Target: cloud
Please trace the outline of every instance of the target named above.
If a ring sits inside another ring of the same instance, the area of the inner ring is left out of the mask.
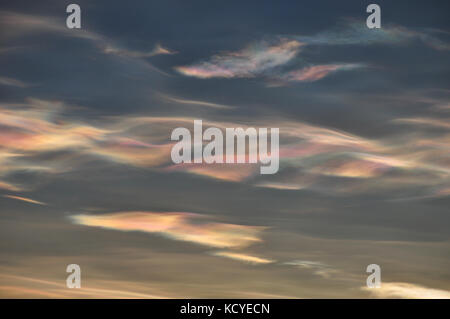
[[[178,164],[170,166],[165,169],[167,171],[180,171],[202,176],[208,177],[220,180],[236,182],[240,182],[258,173],[259,171],[259,164],[241,164],[233,163],[232,165],[223,163],[224,164],[207,164],[204,163],[200,164]]]
[[[203,101],[183,99],[166,95],[161,94],[161,97],[166,100],[177,103],[182,104],[193,105],[212,108],[217,109],[232,109],[236,107],[232,106],[221,104]]]
[[[301,185],[295,184],[284,183],[276,182],[261,182],[254,185],[258,187],[277,189],[284,190],[299,190],[303,188]]]
[[[170,55],[177,54],[178,52],[167,48],[162,46],[162,45],[158,43],[158,45],[157,43],[152,51],[152,55]]]
[[[212,78],[250,78],[259,75],[276,67],[284,65],[293,59],[299,51],[302,44],[294,40],[281,39],[271,43],[265,41],[259,42],[247,47],[240,51],[220,54],[213,56],[207,61],[200,62],[189,66],[181,66],[174,68],[180,73],[184,75],[205,79]]]
[[[294,266],[298,268],[312,270],[314,274],[315,274],[324,278],[329,278],[331,274],[335,273],[337,271],[333,269],[328,265],[320,262],[304,260],[294,260],[292,261],[282,263],[285,265]]]
[[[358,178],[365,178],[374,177],[382,174],[390,168],[390,166],[377,162],[368,160],[353,159],[349,159],[344,157],[344,158],[333,158],[326,161],[322,164],[318,164],[312,168],[312,171],[318,173],[325,175],[329,175],[345,177]]]
[[[261,241],[260,235],[264,227],[221,223],[208,221],[208,216],[190,213],[166,212],[168,213],[152,212],[122,212],[100,215],[75,215],[71,217],[72,221],[77,224],[94,227],[98,227],[123,231],[137,231],[160,234],[174,240],[185,241],[205,246],[219,248],[243,248]]]
[[[317,81],[335,72],[360,68],[365,65],[357,63],[336,63],[307,66],[300,69],[286,72],[279,69],[293,60],[303,46],[312,45],[358,45],[381,44],[405,44],[415,40],[421,41],[426,45],[437,50],[450,50],[450,44],[438,38],[435,34],[440,32],[429,30],[414,30],[399,26],[392,25],[373,30],[366,27],[364,22],[359,21],[347,20],[334,28],[309,36],[293,36],[280,38],[270,41],[261,41],[253,44],[239,51],[214,55],[210,59],[189,65],[176,67],[175,70],[184,75],[203,79],[216,78],[252,78],[258,76],[266,76],[269,80],[268,86],[279,86],[286,82],[312,82]]]
[[[450,291],[445,290],[435,289],[429,288],[414,284],[408,283],[398,283],[394,282],[390,283],[385,283],[383,282],[380,288],[374,288],[362,287],[361,289],[368,292],[377,298],[412,299],[450,299]]]
[[[118,138],[111,138],[103,143],[99,143],[96,147],[87,151],[94,155],[102,157],[111,161],[143,167],[148,167],[157,166],[166,163],[170,159],[170,155],[172,144],[154,145],[138,141],[131,138],[120,137]]]
[[[39,205],[46,205],[48,204],[38,201],[28,198],[19,196],[9,195],[3,195],[3,197],[13,199],[22,201]]]
[[[89,283],[83,283],[82,289],[68,289],[64,281],[56,281],[41,279],[25,276],[17,276],[4,274],[0,274],[2,284],[0,284],[0,297],[3,298],[93,298],[115,298],[126,299],[131,298],[144,299],[169,298],[165,295],[148,293],[148,287],[139,287],[135,282],[119,281],[113,281],[89,280]],[[133,291],[133,288],[140,288],[141,291]]]
[[[2,33],[3,36],[10,37],[15,37],[44,32],[55,33],[70,37],[83,38],[93,40],[98,40],[101,38],[96,34],[82,29],[76,30],[72,30],[66,27],[66,22],[62,19],[57,19],[53,17],[43,16],[38,16],[26,14],[4,11],[0,11],[0,24],[6,31]]]
[[[67,28],[64,20],[48,16],[38,16],[12,12],[4,11],[0,11],[0,27],[6,31],[1,34],[6,38],[11,38],[36,34],[37,33],[48,33],[71,38],[78,38],[90,41],[96,46],[99,51],[105,54],[110,54],[120,58],[131,60],[140,64],[140,65],[164,75],[168,75],[167,73],[159,69],[144,59],[157,55],[166,54],[175,54],[176,52],[166,48],[157,43],[152,51],[147,51],[133,50],[122,47],[113,41],[102,35],[92,31],[88,31],[84,28],[74,30]]]
[[[71,107],[60,101],[47,101],[28,98],[27,103],[9,108],[0,106],[0,188],[12,191],[18,191],[24,188],[7,181],[7,176],[19,171],[33,171],[60,172],[76,169],[78,165],[75,159],[69,162],[71,158],[62,156],[40,162],[37,157],[55,152],[69,152],[78,156],[87,155],[94,156],[114,162],[143,167],[154,167],[169,161],[170,157],[171,143],[157,144],[140,141],[139,137],[125,132],[136,123],[129,121],[121,128],[109,127],[105,124],[91,125],[74,120],[64,114],[70,111]],[[103,123],[100,119],[99,123]]]
[[[340,130],[284,118],[272,119],[249,119],[240,122],[203,120],[203,128],[216,127],[222,130],[228,127],[280,127],[280,174],[275,176],[260,176],[257,164],[173,164],[170,155],[173,142],[169,140],[171,131],[177,127],[192,127],[195,117],[167,117],[135,116],[99,118],[94,121],[95,125],[75,120],[66,115],[72,108],[61,101],[49,101],[30,99],[23,104],[0,105],[0,188],[16,191],[25,187],[8,180],[9,175],[22,170],[38,171],[50,173],[78,169],[81,156],[92,156],[109,161],[137,167],[148,168],[162,172],[182,172],[230,182],[247,183],[262,187],[287,190],[308,188],[318,190],[326,190],[334,193],[367,192],[394,189],[401,186],[405,194],[410,188],[416,196],[430,196],[440,189],[448,189],[448,155],[446,151],[449,136],[445,131],[429,133],[416,130],[414,136],[399,132],[395,138],[389,137],[377,140],[373,140]],[[413,118],[402,118],[396,122],[445,128],[444,121]],[[354,180],[338,188],[327,186],[326,179],[329,176]],[[61,157],[39,162],[35,157],[61,151],[72,154],[72,158]],[[417,174],[427,174],[425,179]],[[421,185],[421,194],[416,193]]]
[[[351,70],[363,67],[363,64],[328,64],[326,65],[317,65],[303,68],[299,70],[291,71],[281,76],[280,80],[284,81],[293,82],[313,82],[322,79],[332,73],[339,72],[337,71]]]
[[[24,82],[13,78],[5,77],[0,77],[0,84],[3,85],[12,86],[22,88],[28,87],[29,85],[25,83]]]
[[[242,253],[239,253],[227,251],[218,251],[218,252],[211,253],[216,256],[229,258],[251,264],[267,264],[275,262],[274,260],[269,259],[250,255]]]
[[[422,42],[426,45],[436,50],[450,50],[450,44],[441,39],[436,35],[442,33],[437,30],[430,30],[428,29],[416,30],[396,25],[386,25],[379,29],[371,29],[367,28],[364,22],[347,19],[331,30],[323,31],[311,36],[293,36],[294,39],[310,45],[360,45],[383,44],[406,44],[414,40],[418,40]]]
[[[19,186],[15,185],[12,184],[4,181],[0,181],[0,189],[2,189],[10,191],[20,191],[22,190]]]
[[[156,45],[152,51],[146,52],[139,51],[120,48],[109,43],[105,43],[104,48],[103,46],[102,52],[108,54],[112,54],[123,57],[136,58],[147,58],[152,57],[158,55],[170,55],[178,53],[163,47],[159,44]]]
[[[262,242],[261,233],[267,227],[221,223],[210,221],[210,216],[198,214],[181,212],[121,212],[101,215],[75,215],[71,216],[72,222],[82,225],[124,231],[138,231],[148,233],[159,234],[173,240],[189,242],[203,246],[231,250],[210,252],[209,254],[215,256],[228,258],[250,264],[266,264],[275,262],[270,259],[251,255],[241,251],[242,249],[247,247],[256,243]]]
[[[305,43],[293,40],[279,39],[275,44],[264,41],[252,45],[240,51],[222,54],[213,56],[210,60],[201,62],[188,66],[182,66],[174,68],[183,75],[206,79],[211,78],[251,78],[257,76],[267,76],[271,82],[270,86],[275,86],[280,85],[284,82],[311,82],[319,80],[334,72],[346,70],[351,70],[362,67],[365,65],[354,63],[315,65],[288,72],[284,72],[280,70],[273,70],[284,65],[285,65],[295,57]]]
[[[433,127],[437,127],[441,128],[450,129],[450,122],[447,120],[436,119],[430,118],[424,118],[419,117],[415,118],[401,118],[393,120],[394,122],[401,123],[410,124],[414,124]]]

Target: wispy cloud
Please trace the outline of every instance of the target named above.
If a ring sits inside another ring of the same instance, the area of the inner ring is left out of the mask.
[[[93,40],[99,40],[100,37],[96,34],[82,29],[74,31],[68,28],[67,28],[64,20],[46,16],[38,16],[27,14],[5,11],[0,11],[0,25],[8,31],[3,33],[3,36],[8,37],[14,37],[45,32],[53,33],[57,33],[61,35],[72,37],[83,38]]]
[[[251,264],[267,264],[272,263],[275,261],[270,259],[250,255],[243,253],[239,253],[227,251],[217,251],[219,252],[214,252],[213,255],[221,257],[224,257],[236,260],[245,262]]]
[[[3,195],[3,197],[17,200],[22,201],[39,205],[47,205],[46,203],[35,200],[28,198],[19,196],[9,195]]]
[[[220,180],[236,182],[240,182],[258,173],[259,171],[259,166],[256,164],[235,164],[231,165],[227,164],[179,164],[168,166],[164,171],[179,171],[188,173],[212,178]]]
[[[211,255],[228,258],[251,264],[265,264],[275,262],[267,258],[251,255],[242,251],[242,249],[259,242],[262,242],[261,236],[263,231],[267,227],[222,223],[211,221],[211,216],[191,213],[179,212],[122,212],[100,215],[75,215],[71,216],[71,220],[77,224],[94,227],[98,227],[122,231],[138,231],[148,233],[159,234],[173,240],[189,242],[203,246],[224,249],[230,249],[226,251],[218,251],[210,252]]]
[[[75,163],[68,165],[64,162],[64,158],[44,161],[39,164],[35,157],[36,156],[58,151],[65,151],[80,155],[92,155],[112,161],[136,166],[147,167],[157,166],[170,160],[170,152],[171,144],[154,144],[141,141],[137,138],[124,132],[129,126],[122,129],[91,125],[71,119],[61,114],[68,111],[66,104],[60,101],[49,101],[30,99],[23,106],[17,107],[0,107],[0,188],[18,192],[22,187],[9,182],[4,178],[12,173],[23,170],[32,171],[65,171],[75,167]]]
[[[43,33],[48,33],[71,38],[78,38],[87,40],[92,42],[98,50],[104,54],[110,54],[120,58],[131,59],[150,69],[165,75],[169,75],[144,59],[157,55],[166,54],[175,54],[176,52],[162,46],[158,42],[153,49],[149,51],[135,50],[125,48],[108,38],[98,33],[83,28],[75,30],[72,30],[66,27],[65,21],[54,17],[46,16],[40,16],[4,11],[0,11],[0,26],[3,30],[7,30],[3,35],[7,38],[11,38]]]
[[[179,213],[169,212],[165,213],[155,212],[124,212],[99,215],[75,215],[71,217],[74,223],[88,226],[105,228],[123,231],[137,231],[160,234],[174,240],[185,241],[206,246],[220,248],[242,248],[261,241],[260,235],[264,227],[221,223],[208,221],[208,216],[190,213]]]
[[[22,189],[18,186],[4,181],[0,181],[0,189],[11,191],[21,191]]]
[[[227,105],[209,102],[197,100],[193,100],[185,99],[180,98],[161,94],[161,97],[164,99],[175,103],[182,104],[192,105],[206,107],[218,109],[231,109],[235,108],[235,107]]]
[[[285,265],[294,266],[298,268],[310,270],[312,270],[314,274],[325,278],[329,278],[331,274],[335,273],[337,271],[328,265],[321,262],[312,261],[304,260],[294,260],[292,261],[282,263]]]
[[[20,80],[8,77],[1,77],[0,75],[0,84],[3,85],[12,86],[22,88],[23,88],[30,86],[26,83]]]
[[[81,289],[67,289],[64,281],[50,280],[25,276],[17,276],[4,274],[0,274],[2,283],[0,286],[0,297],[5,298],[96,298],[119,298],[123,299],[134,298],[142,299],[168,298],[166,294],[148,293],[148,286],[145,290],[134,282],[124,281],[91,281]],[[142,291],[133,291],[138,288]]]
[[[450,299],[450,291],[437,289],[429,288],[414,284],[408,283],[401,283],[391,282],[393,283],[386,282],[388,283],[383,282],[380,288],[372,288],[362,287],[361,289],[368,292],[377,298],[383,298],[406,299]]]
[[[433,118],[415,117],[417,118],[401,118],[393,120],[393,121],[399,123],[412,124],[441,128],[450,129],[450,122],[447,120],[437,119]]]
[[[156,45],[152,51],[146,52],[139,51],[120,48],[109,43],[107,45],[105,42],[105,46],[102,49],[104,53],[109,54],[113,54],[119,56],[133,58],[147,58],[152,57],[158,55],[169,55],[176,54],[177,52],[163,47],[159,44]]]
[[[322,189],[324,178],[328,176],[350,179],[353,185],[348,192],[365,192],[392,187],[417,188],[422,185],[423,196],[428,196],[448,187],[449,173],[446,146],[449,142],[446,131],[430,132],[416,130],[414,137],[405,133],[392,138],[373,140],[340,130],[288,119],[250,119],[238,122],[203,120],[204,128],[216,127],[222,130],[228,127],[280,127],[280,176],[258,177],[259,164],[181,164],[173,165],[170,155],[173,142],[168,140],[172,129],[179,127],[192,127],[195,117],[171,117],[129,116],[118,118],[98,119],[90,124],[64,116],[67,105],[60,101],[28,100],[26,104],[10,107],[0,105],[0,174],[1,188],[17,191],[24,188],[8,180],[8,175],[21,170],[26,170],[54,172],[77,169],[77,162],[66,163],[64,158],[37,163],[33,157],[61,150],[79,156],[94,156],[108,161],[157,170],[161,172],[182,172],[230,182],[249,183],[267,188],[292,190],[307,188]],[[445,121],[425,118],[405,118],[392,122],[396,124],[425,125],[447,129]],[[427,179],[419,178],[418,172],[428,175]],[[347,192],[345,186],[332,192]],[[394,177],[388,172],[398,172]],[[292,173],[283,174],[286,169]]]
[[[350,63],[339,63],[309,66],[301,69],[287,72],[277,69],[287,64],[299,53],[301,48],[305,43],[293,40],[278,39],[276,44],[270,44],[265,41],[252,45],[240,51],[215,55],[207,61],[200,62],[189,66],[182,66],[174,68],[183,75],[206,79],[209,78],[250,78],[258,76],[263,76],[268,78],[271,82],[271,86],[280,85],[284,82],[311,82],[319,80],[334,72],[359,68],[364,67],[364,64]]]
[[[317,81],[327,76],[332,73],[340,71],[353,70],[365,66],[361,64],[328,64],[326,65],[318,65],[307,67],[297,70],[291,71],[281,76],[280,79],[281,81],[296,82],[312,82]]]
[[[285,64],[292,60],[299,51],[302,44],[294,40],[280,39],[273,42],[262,41],[249,46],[240,51],[220,54],[213,56],[209,60],[200,62],[187,66],[181,66],[174,68],[180,73],[184,75],[205,79],[212,78],[250,78],[261,74],[274,68]]]
[[[440,33],[432,30],[414,30],[399,26],[385,26],[380,29],[373,30],[366,27],[364,23],[346,19],[345,22],[329,30],[306,36],[292,36],[280,38],[270,41],[261,41],[253,44],[239,51],[214,55],[210,59],[189,65],[176,67],[175,70],[184,75],[203,79],[216,78],[252,78],[258,76],[266,77],[270,82],[269,86],[278,86],[286,82],[311,82],[319,80],[334,72],[346,70],[353,70],[365,66],[359,63],[332,63],[307,66],[297,70],[286,71],[279,69],[288,64],[300,51],[301,47],[311,45],[358,45],[381,44],[405,44],[415,40],[421,41],[426,45],[437,50],[450,50],[450,44],[439,38],[434,34]]]
[[[170,55],[177,54],[178,52],[174,50],[172,50],[168,48],[163,46],[159,43],[158,44],[157,43],[152,51],[152,55]]]
[[[437,50],[450,50],[450,45],[447,41],[441,40],[438,36],[441,32],[434,30],[424,29],[420,30],[412,29],[396,25],[386,25],[379,29],[371,29],[367,28],[364,22],[347,19],[332,29],[320,32],[316,34],[307,36],[293,36],[293,38],[304,43],[312,45],[359,45],[382,44],[405,44],[415,40],[421,41],[426,45]]]

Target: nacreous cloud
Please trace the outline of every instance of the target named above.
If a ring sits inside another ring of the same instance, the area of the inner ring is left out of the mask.
[[[261,241],[260,234],[264,227],[221,223],[215,222],[206,222],[207,216],[198,214],[177,212],[123,212],[100,215],[75,215],[71,217],[74,223],[94,227],[99,227],[123,231],[137,231],[160,234],[174,240],[185,241],[216,248],[242,248]]]
[[[382,44],[405,44],[414,40],[418,40],[427,46],[437,50],[450,50],[450,44],[440,39],[437,34],[444,33],[438,30],[420,30],[407,28],[396,25],[388,25],[378,29],[374,30],[367,28],[364,22],[358,21],[348,20],[336,27],[310,36],[295,36],[293,38],[304,43],[314,45],[359,45]]]
[[[299,51],[302,44],[295,40],[280,39],[273,43],[269,43],[265,41],[257,43],[247,47],[240,51],[236,52],[230,52],[213,56],[210,60],[201,62],[188,66],[181,66],[174,68],[183,75],[205,79],[210,78],[250,78],[274,68],[285,64],[294,58]]]
[[[398,298],[413,299],[450,299],[450,291],[429,288],[413,284],[407,283],[392,283],[382,283],[380,288],[370,288],[364,287],[360,289],[370,292],[374,297],[379,298],[393,298],[400,299]]]
[[[274,260],[259,257],[241,253],[222,251],[217,252],[213,253],[213,255],[232,259],[242,261],[246,263],[253,264],[266,264],[274,262]]]
[[[303,68],[299,70],[292,71],[282,76],[281,79],[283,81],[288,81],[310,82],[317,81],[323,78],[332,73],[339,71],[347,70],[351,70],[363,67],[363,65],[359,64],[329,64],[325,65],[319,65],[307,67]]]
[[[157,55],[166,54],[175,54],[176,52],[162,46],[158,42],[151,51],[131,50],[121,46],[110,39],[98,33],[81,28],[75,32],[66,27],[63,19],[50,16],[42,16],[3,11],[0,11],[0,28],[6,31],[1,34],[6,39],[27,36],[44,33],[72,38],[78,38],[90,41],[94,44],[101,53],[113,55],[122,58],[138,63],[142,66],[158,72],[165,75],[168,75],[154,66],[144,59]],[[14,85],[16,86],[27,85],[27,84],[5,78],[0,78],[0,84]]]

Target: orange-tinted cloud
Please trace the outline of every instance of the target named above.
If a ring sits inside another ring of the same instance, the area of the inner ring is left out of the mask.
[[[2,196],[8,198],[22,201],[35,204],[42,205],[46,205],[48,204],[39,201],[24,197],[11,195],[4,195]]]
[[[239,164],[235,163],[231,164],[194,164],[178,164],[170,166],[165,170],[170,171],[181,171],[193,174],[221,180],[237,182],[243,181],[253,175],[259,172],[259,164]]]
[[[206,246],[220,248],[242,248],[261,241],[260,235],[264,227],[221,223],[215,222],[204,222],[208,216],[189,213],[167,212],[168,213],[152,212],[123,212],[100,215],[76,215],[72,216],[73,222],[83,225],[125,231],[139,231],[149,233],[157,233],[174,240],[186,241]]]
[[[441,128],[450,129],[450,123],[448,120],[444,120],[432,118],[415,117],[417,118],[403,118],[395,119],[394,122],[409,124],[413,124],[427,126]]]
[[[216,256],[224,257],[240,261],[251,264],[267,264],[272,263],[275,261],[270,259],[249,255],[244,253],[240,253],[228,251],[218,251],[218,252],[211,253]]]
[[[389,282],[385,283],[383,282],[380,288],[368,288],[366,287],[360,288],[370,293],[375,297],[380,298],[410,299],[450,299],[450,291],[437,289],[429,288],[414,284],[408,283],[403,283]]]
[[[0,288],[0,298],[50,298],[54,299],[65,298],[114,298],[127,299],[131,298],[144,299],[167,298],[169,297],[159,293],[149,293],[148,289],[143,289],[134,282],[122,281],[103,281],[91,280],[82,283],[82,289],[68,289],[64,280],[57,281],[34,278],[32,277],[0,274],[1,281]]]
[[[352,70],[363,66],[359,64],[328,64],[326,65],[317,65],[303,68],[303,69],[292,71],[286,74],[281,77],[282,80],[292,82],[292,81],[297,82],[313,82],[322,79],[332,73],[339,71],[348,70]]]

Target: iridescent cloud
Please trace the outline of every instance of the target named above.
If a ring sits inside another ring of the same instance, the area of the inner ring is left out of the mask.
[[[156,166],[166,162],[170,159],[170,152],[171,144],[155,144],[143,142],[136,137],[115,128],[100,127],[71,120],[61,114],[62,109],[66,111],[71,108],[61,102],[55,101],[46,101],[29,99],[24,106],[10,108],[0,107],[0,188],[16,191],[23,188],[7,181],[6,177],[14,172],[22,170],[47,171],[64,171],[73,168],[75,163],[68,165],[61,159],[54,161],[42,161],[40,165],[32,157],[57,151],[66,151],[81,155],[85,154],[100,157],[108,160],[131,165],[146,167]],[[130,128],[125,126],[124,130]]]
[[[298,268],[303,269],[312,270],[314,274],[325,278],[329,278],[331,274],[335,273],[336,271],[337,270],[333,269],[328,265],[321,262],[312,261],[304,260],[293,260],[293,261],[282,263],[285,265],[294,266]]]
[[[394,298],[417,299],[450,299],[450,291],[438,289],[429,288],[414,284],[408,283],[383,282],[380,288],[373,288],[371,289],[366,287],[360,288],[370,293],[375,297],[378,298]]]
[[[437,50],[450,50],[450,44],[439,38],[440,30],[415,30],[396,25],[386,25],[379,29],[371,29],[367,28],[364,22],[351,20],[346,20],[333,29],[325,31],[309,36],[294,36],[293,38],[304,43],[315,45],[358,45],[381,44],[404,44],[416,40],[422,41],[426,45]]]
[[[250,255],[243,253],[239,253],[227,251],[217,251],[219,252],[214,252],[213,255],[221,257],[225,257],[228,258],[245,262],[251,264],[267,264],[272,263],[275,261],[270,259]]]
[[[432,118],[427,118],[417,117],[415,118],[402,118],[396,119],[393,121],[399,123],[412,124],[416,124],[426,126],[441,128],[450,129],[450,122],[447,120],[438,119]]]
[[[146,58],[158,55],[170,55],[178,53],[171,50],[163,47],[159,44],[156,45],[153,50],[146,52],[134,50],[120,48],[110,43],[105,43],[103,47],[103,52],[107,54],[113,54],[119,56],[131,58]]]
[[[219,248],[243,248],[261,241],[260,236],[265,227],[222,223],[207,221],[209,216],[190,213],[172,212],[163,213],[161,212],[122,212],[99,215],[75,215],[71,217],[72,221],[77,224],[94,227],[98,227],[123,231],[137,231],[160,234],[173,240],[186,241],[205,246]]]
[[[216,179],[235,182],[239,182],[243,181],[247,178],[254,175],[259,172],[259,166],[255,164],[207,164],[201,163],[203,164],[178,164],[170,166],[165,169],[167,171],[180,171],[202,176],[208,177]]]
[[[83,289],[68,289],[64,281],[59,280],[47,280],[40,278],[35,278],[26,276],[22,276],[7,275],[2,273],[0,276],[1,280],[0,289],[0,297],[3,298],[93,298],[119,298],[124,299],[133,298],[144,299],[169,298],[164,294],[148,293],[148,287],[141,287],[134,282],[124,281],[102,281],[90,280],[88,285],[83,285]],[[147,289],[147,293],[143,292]]]
[[[285,81],[292,82],[310,82],[317,81],[327,76],[332,73],[339,71],[350,70],[363,67],[363,65],[359,64],[328,64],[326,65],[317,65],[303,68],[299,70],[291,71],[287,73],[280,77],[280,80]]]
[[[249,46],[240,51],[220,54],[213,56],[210,60],[201,62],[187,66],[181,66],[174,68],[180,73],[184,75],[205,79],[210,78],[250,78],[277,67],[285,64],[292,60],[299,51],[302,44],[295,40],[280,39],[271,43],[263,41]]]
[[[166,54],[175,54],[176,52],[163,47],[158,43],[151,51],[134,50],[125,48],[104,36],[98,33],[92,31],[88,31],[84,28],[79,29],[75,32],[67,27],[63,20],[48,16],[40,16],[4,11],[0,11],[0,27],[4,30],[8,30],[1,34],[6,37],[18,37],[40,33],[48,33],[67,37],[84,39],[92,42],[97,47],[98,51],[104,54],[109,54],[137,62],[146,67],[161,74],[168,75],[144,59],[157,55]]]
[[[3,197],[13,199],[30,203],[41,205],[46,205],[48,204],[39,201],[24,197],[11,195],[3,195]]]
[[[407,184],[411,187],[423,184],[425,195],[434,194],[436,190],[448,188],[448,177],[450,173],[447,154],[448,136],[445,132],[433,132],[432,136],[425,131],[418,131],[413,138],[406,135],[401,137],[372,140],[340,130],[281,118],[269,120],[250,119],[244,123],[204,120],[204,128],[216,127],[222,130],[228,127],[280,127],[280,170],[295,170],[281,180],[276,176],[258,178],[259,164],[172,164],[170,153],[173,142],[169,140],[170,132],[177,127],[192,127],[195,117],[174,117],[128,116],[124,118],[110,118],[106,121],[99,118],[94,125],[73,120],[62,114],[71,108],[59,101],[30,100],[26,104],[12,107],[0,106],[0,188],[16,192],[25,186],[16,184],[7,179],[10,174],[20,170],[51,171],[63,171],[76,168],[76,162],[68,163],[61,159],[38,163],[31,157],[56,151],[66,151],[81,156],[88,155],[123,164],[154,169],[163,172],[183,172],[231,182],[247,182],[261,187],[291,190],[314,187],[321,176],[330,176],[369,180],[379,178],[377,183],[367,183],[365,188],[360,185],[350,190],[368,191],[375,188]],[[446,128],[444,120],[420,118],[394,120],[392,125],[405,124]],[[421,172],[429,175],[426,181],[407,174]],[[394,169],[403,172],[401,176],[389,177],[387,173]]]
[[[232,106],[215,103],[203,101],[195,100],[191,100],[174,97],[167,95],[161,95],[163,99],[180,104],[194,105],[207,107],[219,109],[231,109],[236,108]]]

